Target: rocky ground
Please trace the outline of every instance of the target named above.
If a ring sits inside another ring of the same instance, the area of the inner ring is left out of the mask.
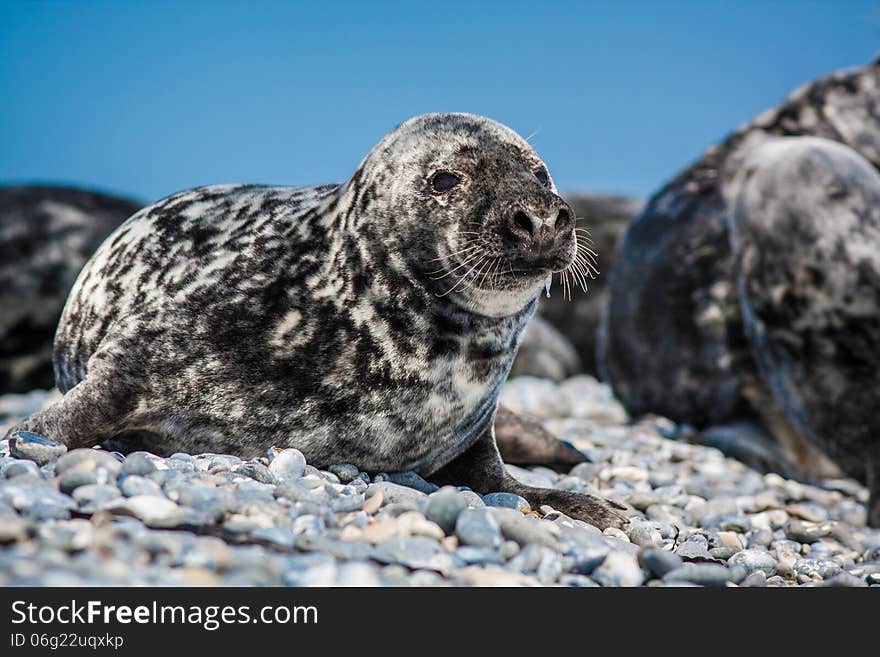
[[[558,383],[523,376],[508,383],[502,400],[514,409],[544,420],[546,426],[584,451],[592,461],[561,474],[542,467],[509,469],[524,482],[601,495],[630,505],[632,521],[627,531],[601,531],[549,509],[530,510],[524,500],[509,494],[478,495],[468,490],[438,489],[413,473],[367,474],[346,463],[321,471],[306,464],[298,450],[286,449],[250,461],[219,454],[156,456],[138,451],[127,456],[99,449],[80,449],[65,453],[37,442],[23,444],[12,456],[7,441],[0,441],[0,585],[327,585],[800,586],[880,586],[880,531],[864,527],[866,490],[849,479],[807,485],[772,474],[761,474],[711,448],[689,443],[690,432],[660,417],[631,424],[606,387],[585,376]],[[35,392],[28,395],[0,397],[0,436],[14,419],[40,408],[54,393]]]

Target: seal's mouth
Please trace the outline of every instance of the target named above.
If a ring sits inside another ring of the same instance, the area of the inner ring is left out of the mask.
[[[519,298],[537,292],[544,287],[550,276],[560,274],[564,297],[570,297],[572,287],[577,286],[586,289],[587,282],[598,274],[596,258],[587,231],[582,228],[575,228],[552,242],[525,244],[509,241],[503,232],[463,231],[451,239],[433,261],[434,267],[427,273],[438,296],[446,296],[455,292],[480,296],[513,294]]]

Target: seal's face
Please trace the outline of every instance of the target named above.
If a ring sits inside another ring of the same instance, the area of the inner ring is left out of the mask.
[[[367,187],[374,186],[385,199],[390,195],[393,217],[370,218],[383,226],[385,242],[393,232],[396,249],[415,275],[439,297],[446,297],[477,313],[493,316],[509,315],[523,308],[538,294],[548,277],[571,266],[577,254],[574,211],[558,194],[545,164],[526,141],[510,129],[489,119],[467,114],[429,114],[407,121],[386,137],[367,158],[361,168]]]

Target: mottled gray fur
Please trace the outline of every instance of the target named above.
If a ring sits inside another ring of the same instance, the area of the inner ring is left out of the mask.
[[[55,368],[62,401],[27,420],[21,427],[77,447],[135,430],[153,451],[228,452],[255,457],[271,446],[298,447],[315,466],[350,461],[370,471],[412,470],[480,490],[509,490],[606,527],[624,520],[597,498],[522,486],[504,471],[491,431],[498,395],[547,275],[569,266],[576,253],[573,212],[557,193],[542,161],[526,141],[499,123],[466,114],[436,114],[413,118],[390,133],[368,155],[347,183],[305,189],[235,185],[208,187],[179,193],[138,212],[105,241],[82,271],[70,295],[55,340]]]

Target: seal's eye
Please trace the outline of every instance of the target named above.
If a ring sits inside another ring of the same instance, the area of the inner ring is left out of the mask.
[[[550,181],[548,173],[545,168],[541,167],[542,168],[537,169],[534,173],[540,184],[546,188],[550,188]]]
[[[431,181],[431,185],[433,190],[440,193],[446,192],[457,186],[461,181],[460,177],[453,173],[448,171],[440,171],[434,175]]]

